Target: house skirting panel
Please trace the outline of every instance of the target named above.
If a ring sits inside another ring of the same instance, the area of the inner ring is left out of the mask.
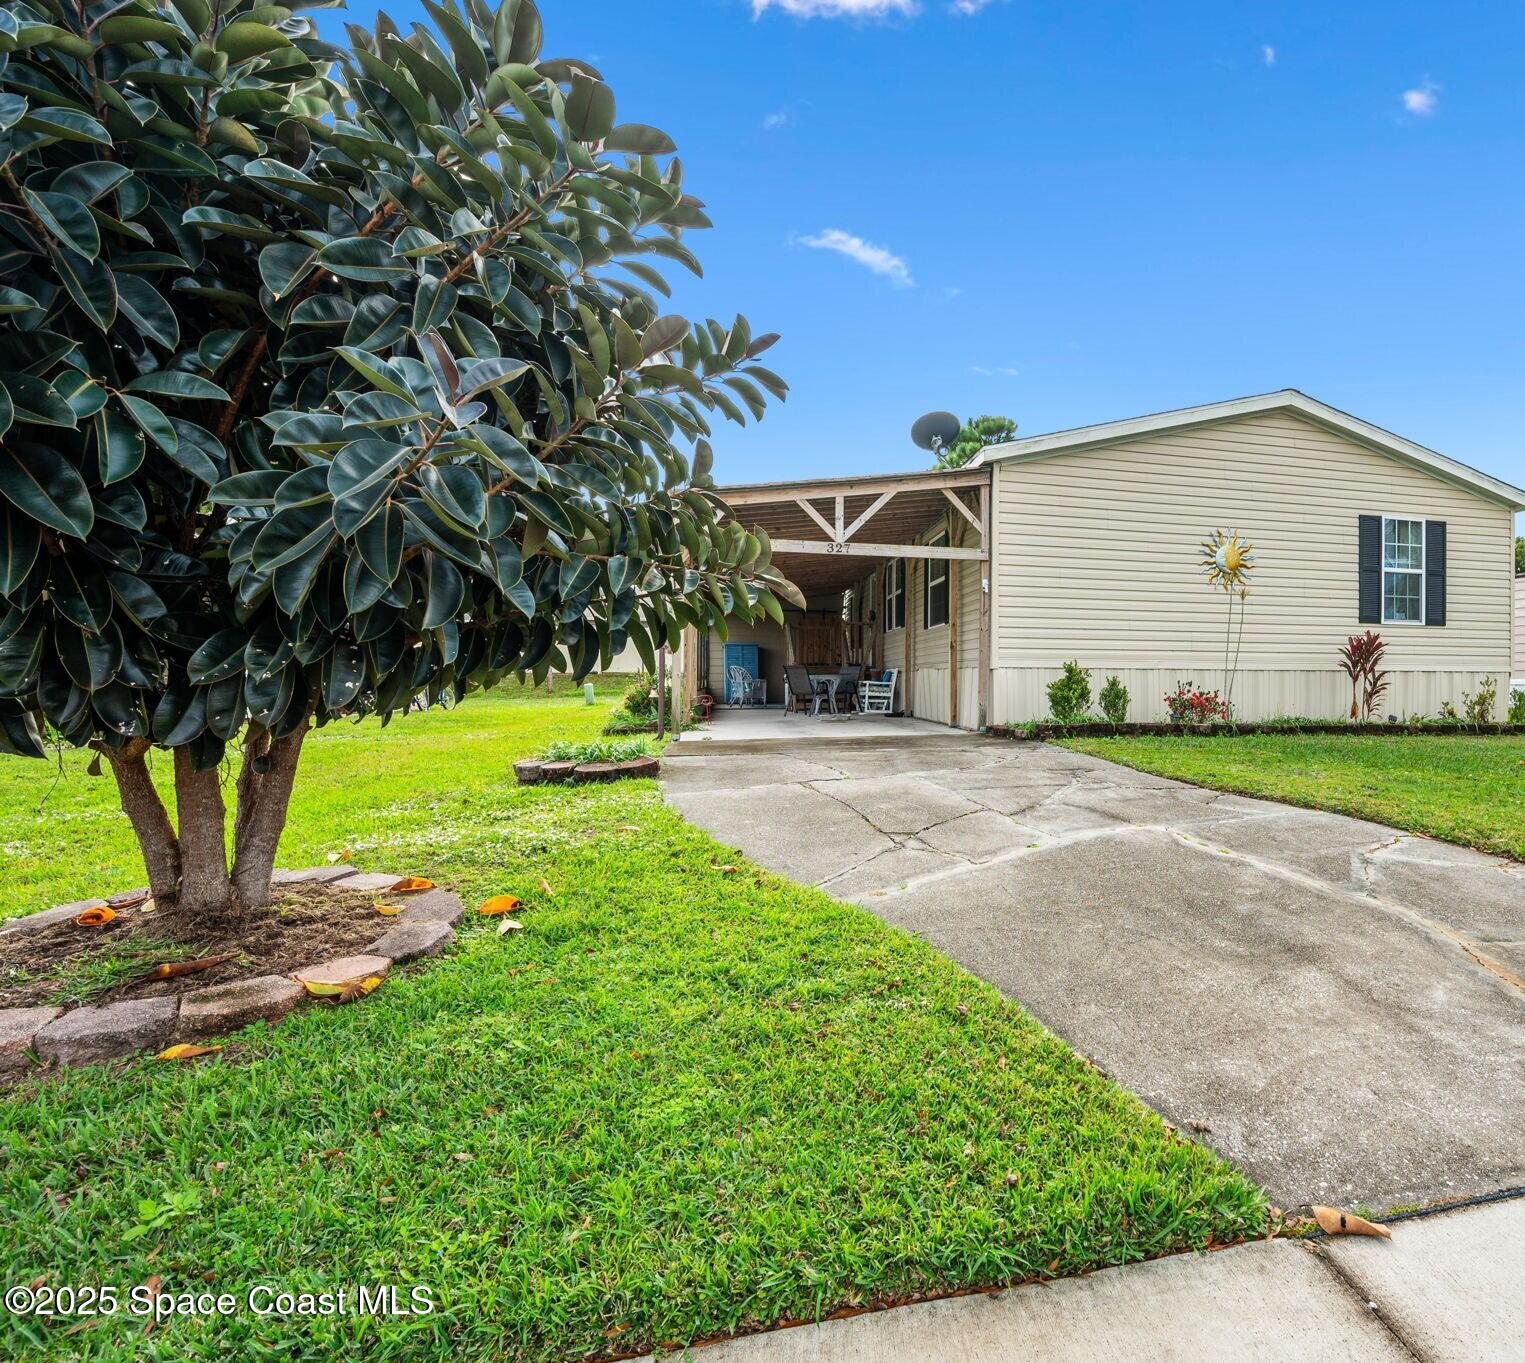
[[[1234,716],[1244,721],[1263,721],[1285,715],[1331,720],[1348,717],[1352,689],[1344,673],[1331,669],[1240,669],[1233,687]],[[1502,721],[1508,702],[1508,677],[1506,668],[1493,671],[1392,670],[1378,713],[1382,716],[1436,715],[1445,700],[1461,708],[1465,693],[1478,693],[1486,676],[1494,676],[1499,695],[1493,719]],[[1096,699],[1108,675],[1117,675],[1130,692],[1129,722],[1157,722],[1168,718],[1163,697],[1181,681],[1190,681],[1200,688],[1224,690],[1222,668],[1097,668],[1091,669],[1092,710],[1099,716]],[[1049,717],[1046,687],[1060,674],[1056,667],[997,667],[992,670],[990,723],[1012,724]],[[944,670],[941,702],[946,723],[946,674]]]

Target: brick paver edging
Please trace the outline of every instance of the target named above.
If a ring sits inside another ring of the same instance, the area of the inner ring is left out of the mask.
[[[619,762],[592,761],[588,762],[532,760],[518,761],[514,767],[516,779],[522,784],[602,782],[631,778],[648,778],[657,776],[660,770],[659,759],[650,755]]]
[[[34,1056],[45,1065],[65,1066],[112,1060],[140,1052],[157,1052],[174,1043],[203,1041],[260,1021],[275,1022],[312,998],[305,985],[342,984],[388,973],[392,966],[441,953],[451,942],[465,909],[459,897],[446,890],[434,889],[408,895],[402,912],[388,921],[388,929],[358,955],[314,962],[286,975],[268,975],[220,983],[173,997],[152,997],[68,1010],[54,1006],[0,1008],[0,1075],[10,1079],[28,1068]],[[348,865],[275,872],[273,884],[309,883],[377,893],[391,890],[401,876],[360,872]],[[0,936],[38,932],[108,901],[87,899],[0,922]]]

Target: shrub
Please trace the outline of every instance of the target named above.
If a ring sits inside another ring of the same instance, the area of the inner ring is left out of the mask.
[[[1051,715],[1060,723],[1076,723],[1084,718],[1091,702],[1090,672],[1079,666],[1078,661],[1072,660],[1064,664],[1061,676],[1047,686],[1047,693]]]
[[[1507,722],[1513,725],[1525,726],[1525,689],[1512,691],[1507,717]]]
[[[1478,692],[1474,694],[1464,692],[1462,710],[1467,723],[1480,726],[1493,722],[1494,711],[1497,701],[1497,679],[1488,675],[1482,679]]]
[[[1227,706],[1216,690],[1205,691],[1194,687],[1194,683],[1189,680],[1177,684],[1176,692],[1165,694],[1164,699],[1171,721],[1177,723],[1187,722],[1202,723],[1226,719],[1228,714]]]
[[[1341,667],[1352,683],[1352,699],[1349,714],[1351,721],[1370,721],[1373,713],[1386,691],[1388,674],[1381,667],[1387,645],[1375,631],[1368,630],[1364,635],[1351,635],[1339,650]]]
[[[1098,698],[1099,705],[1104,718],[1114,724],[1120,724],[1126,721],[1130,698],[1128,690],[1116,676],[1108,676]]]

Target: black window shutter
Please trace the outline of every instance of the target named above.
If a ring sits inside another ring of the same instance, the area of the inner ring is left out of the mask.
[[[1446,622],[1446,567],[1447,527],[1444,521],[1428,520],[1425,525],[1425,625],[1445,626]]]
[[[1382,519],[1379,515],[1358,515],[1358,622],[1365,624],[1381,623],[1382,561]]]

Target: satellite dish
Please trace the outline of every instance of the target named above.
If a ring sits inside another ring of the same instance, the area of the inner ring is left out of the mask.
[[[935,411],[923,415],[914,422],[911,431],[911,440],[919,447],[935,452],[950,444],[957,436],[962,424],[954,414],[944,411]]]

